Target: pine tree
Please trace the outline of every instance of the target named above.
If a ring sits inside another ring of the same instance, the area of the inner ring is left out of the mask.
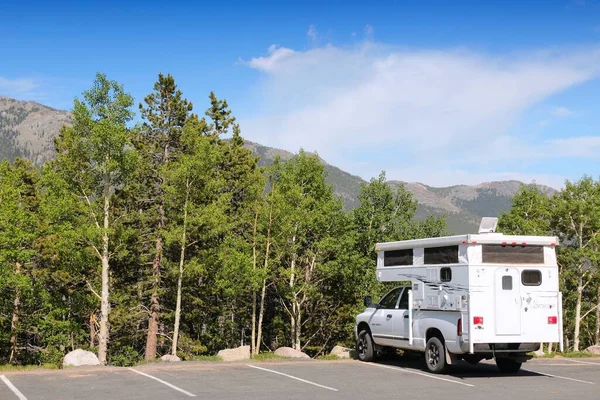
[[[152,278],[148,325],[145,356],[146,361],[156,358],[157,348],[157,337],[159,333],[161,276],[163,267],[164,247],[164,231],[167,223],[166,217],[164,193],[165,175],[169,164],[177,155],[180,150],[182,132],[193,108],[192,103],[182,97],[182,92],[177,89],[174,79],[170,74],[166,76],[159,74],[158,79],[154,86],[154,92],[148,95],[144,100],[145,106],[140,104],[139,108],[144,122],[135,141],[135,145],[146,165],[142,167],[144,174],[140,192],[140,206],[143,210],[149,234],[154,236],[154,247],[151,254],[152,262]]]

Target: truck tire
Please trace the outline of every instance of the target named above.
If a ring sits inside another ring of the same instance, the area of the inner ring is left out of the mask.
[[[500,357],[502,358],[496,358],[496,363],[499,370],[503,373],[515,373],[519,371],[521,367],[522,363],[512,359],[508,358],[504,358]]]
[[[425,360],[428,370],[433,373],[439,374],[445,372],[447,369],[448,365],[446,361],[445,346],[439,338],[435,337],[431,337],[427,342],[425,352]]]
[[[359,334],[356,346],[356,350],[358,357],[360,361],[369,362],[373,360],[374,356],[374,346],[372,338],[370,333],[366,330],[362,330]]]

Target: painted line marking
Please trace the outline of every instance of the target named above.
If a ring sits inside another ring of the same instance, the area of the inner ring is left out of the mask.
[[[397,367],[379,364],[371,363],[361,363],[362,365],[369,366],[374,366],[382,368],[390,369],[399,371],[418,375],[447,382],[466,386],[470,387],[474,387],[475,385],[462,382],[450,379],[444,378],[434,375],[400,367]]]
[[[163,380],[148,374],[144,373],[133,368],[127,368],[130,370],[134,372],[152,379],[157,381],[171,388],[187,395],[190,397],[196,397],[196,395],[169,383]]]
[[[251,368],[257,369],[268,372],[276,374],[283,376],[302,382],[315,386],[325,389],[338,392],[338,389],[337,389],[319,384],[311,381],[306,380],[290,375],[277,371],[248,364],[247,366]]]
[[[19,399],[20,400],[27,400],[27,398],[11,383],[5,375],[0,375],[0,379],[6,384]]]
[[[593,382],[586,381],[573,378],[572,378],[544,373],[536,371],[526,370],[522,370],[525,372],[533,373],[549,377],[567,380],[582,383],[594,385],[596,384]]]
[[[600,363],[591,362],[587,361],[576,360],[570,359],[564,359],[567,361],[579,364],[594,365],[599,365],[600,367]]]

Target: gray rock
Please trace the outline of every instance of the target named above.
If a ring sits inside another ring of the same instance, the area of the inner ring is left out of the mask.
[[[311,357],[302,352],[289,347],[280,347],[273,353],[276,355],[281,357],[292,358],[309,358]]]
[[[351,358],[351,351],[353,350],[340,346],[336,346],[331,350],[330,354],[336,356],[340,358]]]
[[[600,355],[600,346],[596,345],[595,345],[587,348],[586,351],[596,355]]]
[[[168,355],[164,355],[161,357],[161,361],[168,362],[180,362],[181,360],[178,356],[174,355],[172,355],[166,354]]]
[[[87,366],[91,366],[100,365],[99,359],[97,357],[94,353],[81,349],[77,349],[66,354],[63,360],[63,366],[68,367]]]
[[[238,361],[250,359],[250,346],[242,346],[232,349],[228,349],[220,350],[217,355],[219,357],[224,361]]]

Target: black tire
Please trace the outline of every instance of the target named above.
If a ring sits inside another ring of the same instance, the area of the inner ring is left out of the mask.
[[[431,337],[427,342],[425,352],[425,362],[427,367],[430,372],[438,374],[445,372],[447,369],[448,365],[446,361],[445,347],[443,343],[439,338],[435,337]]]
[[[356,350],[359,361],[369,362],[373,360],[374,356],[374,346],[372,338],[370,333],[366,330],[362,330],[359,334],[356,346]]]
[[[508,358],[496,358],[496,364],[499,370],[503,373],[517,373],[520,369],[522,365],[522,362],[519,362],[515,360]]]

